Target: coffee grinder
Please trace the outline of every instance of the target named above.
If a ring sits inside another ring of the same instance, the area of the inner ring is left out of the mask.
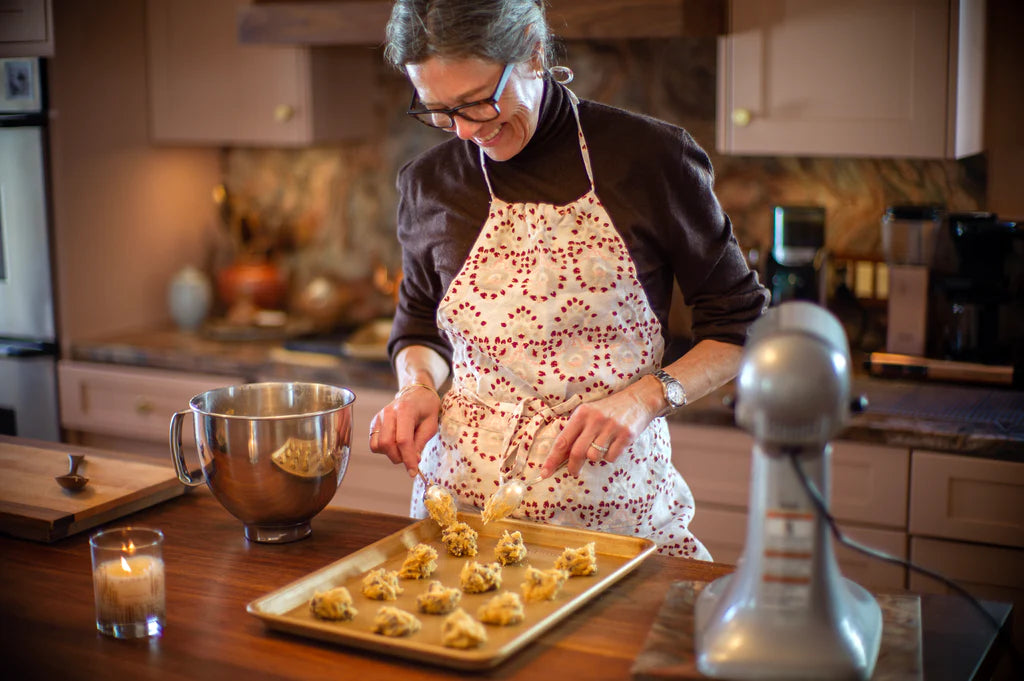
[[[818,206],[780,206],[773,207],[773,244],[765,266],[765,278],[772,295],[772,305],[792,300],[805,300],[824,305],[826,299],[825,262],[825,208]]]
[[[888,207],[881,222],[883,252],[888,270],[888,291],[886,351],[890,353],[924,357],[927,351],[930,268],[933,262],[938,231],[943,219],[943,212],[938,206],[908,205]]]

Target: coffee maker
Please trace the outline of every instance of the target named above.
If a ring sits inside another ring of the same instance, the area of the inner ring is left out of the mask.
[[[824,305],[826,298],[825,264],[827,256],[825,249],[825,208],[818,206],[788,206],[778,205],[773,208],[773,244],[765,265],[765,278],[772,295],[772,306],[790,300],[805,300]]]
[[[932,276],[930,356],[942,359],[987,364],[1020,366],[1024,361],[1024,225],[1000,219],[996,214],[985,212],[950,213],[937,244],[937,257],[943,256],[946,262],[937,264]]]

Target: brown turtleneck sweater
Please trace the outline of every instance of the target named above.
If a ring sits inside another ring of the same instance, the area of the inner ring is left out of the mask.
[[[713,173],[709,158],[685,130],[658,120],[589,101],[580,101],[579,116],[591,157],[596,191],[633,258],[638,277],[650,305],[666,330],[674,277],[688,305],[692,305],[694,342],[707,338],[742,345],[749,325],[763,312],[769,296],[747,265],[733,234],[731,224],[713,193]],[[391,357],[407,345],[427,345],[451,360],[451,348],[436,326],[436,308],[467,257],[487,217],[490,199],[480,164],[478,146],[453,136],[407,163],[399,172],[398,237],[403,250],[404,274],[389,349]],[[522,151],[505,162],[486,161],[495,195],[507,201],[568,204],[590,189],[581,155],[567,89],[549,80],[546,84],[537,131]]]

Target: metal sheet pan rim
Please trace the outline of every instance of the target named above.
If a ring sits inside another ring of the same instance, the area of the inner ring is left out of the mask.
[[[335,623],[296,619],[288,613],[309,600],[311,590],[324,579],[362,573],[387,560],[403,554],[417,539],[436,540],[440,533],[433,521],[428,519],[419,521],[262,596],[247,604],[247,612],[261,619],[268,628],[359,649],[379,652],[419,662],[465,670],[481,670],[495,667],[548,631],[630,573],[656,549],[652,540],[580,529],[544,525],[526,521],[506,520],[482,526],[479,515],[460,513],[458,517],[480,531],[482,536],[497,536],[505,529],[521,531],[528,546],[532,544],[529,533],[541,533],[547,538],[554,538],[563,546],[576,546],[595,540],[599,561],[602,555],[626,560],[613,569],[604,572],[581,592],[525,628],[516,632],[507,642],[485,649],[460,650],[411,639],[389,639],[365,630],[338,627]],[[396,545],[404,547],[400,555],[394,550]],[[381,561],[372,560],[375,555],[384,556]],[[624,555],[623,546],[632,547]],[[541,546],[556,545],[548,541]],[[609,552],[600,550],[607,545]]]

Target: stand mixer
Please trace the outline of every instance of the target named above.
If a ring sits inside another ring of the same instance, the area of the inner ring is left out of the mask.
[[[879,605],[865,589],[840,575],[825,518],[820,516],[797,470],[802,469],[824,499],[829,497],[831,450],[829,440],[842,430],[850,411],[850,351],[842,326],[830,312],[812,303],[792,301],[771,309],[750,330],[737,381],[736,422],[754,436],[749,515],[745,548],[736,572],[706,585],[695,606],[695,644],[698,670],[706,676],[733,679],[869,679],[873,673],[881,640],[882,618]]]

